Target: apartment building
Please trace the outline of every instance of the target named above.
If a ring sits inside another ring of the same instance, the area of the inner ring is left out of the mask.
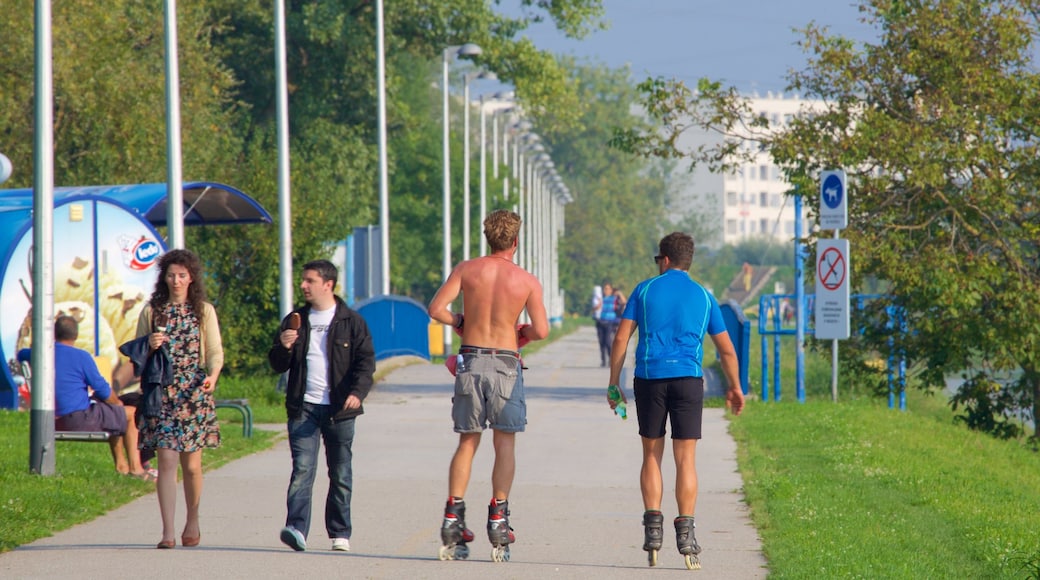
[[[674,202],[676,223],[691,214],[703,216],[713,231],[699,245],[717,247],[753,238],[768,238],[781,243],[791,242],[794,235],[794,200],[784,194],[791,188],[783,178],[778,167],[772,164],[770,156],[754,141],[744,141],[742,145],[752,156],[752,160],[725,174],[710,172],[707,167],[697,167],[685,178],[679,177],[680,184]],[[770,92],[764,97],[753,95],[747,98],[755,115],[767,118],[771,128],[782,128],[796,115],[812,109],[818,101],[809,101],[793,95],[774,94]],[[690,130],[679,139],[679,147],[689,151],[701,145],[721,145],[722,135]]]

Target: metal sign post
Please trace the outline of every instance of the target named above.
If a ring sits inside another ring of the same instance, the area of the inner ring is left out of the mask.
[[[850,333],[849,326],[849,241],[840,239],[840,230],[847,226],[847,192],[845,172],[841,170],[821,171],[820,190],[820,215],[819,224],[822,229],[834,229],[834,240],[817,240],[817,253],[815,319],[816,335],[818,339],[832,339],[832,368],[831,385],[832,401],[837,402],[838,356],[838,340],[849,338]]]

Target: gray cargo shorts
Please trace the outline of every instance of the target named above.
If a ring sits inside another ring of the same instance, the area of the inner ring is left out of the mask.
[[[479,433],[490,425],[492,429],[507,432],[523,432],[526,424],[526,405],[520,359],[518,352],[498,349],[490,349],[463,345],[460,349],[459,360],[456,371],[452,411],[455,433]]]

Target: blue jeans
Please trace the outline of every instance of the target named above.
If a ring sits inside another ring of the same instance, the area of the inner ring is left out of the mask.
[[[320,437],[324,442],[330,483],[326,500],[325,517],[326,530],[330,538],[350,538],[352,531],[350,513],[350,506],[352,490],[352,445],[355,427],[355,419],[333,420],[334,413],[331,406],[314,404],[304,402],[300,417],[288,421],[288,432],[293,464],[293,469],[287,495],[287,512],[286,525],[294,527],[306,537],[309,533],[311,513],[312,489],[317,470],[317,459]]]

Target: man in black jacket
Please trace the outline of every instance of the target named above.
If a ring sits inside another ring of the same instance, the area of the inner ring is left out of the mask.
[[[280,533],[281,541],[298,552],[305,550],[310,525],[312,488],[317,471],[319,436],[325,445],[330,481],[325,512],[326,529],[335,551],[349,551],[351,531],[350,506],[352,487],[352,446],[356,417],[363,413],[362,403],[372,387],[375,359],[372,337],[364,319],[333,292],[338,276],[337,268],[328,260],[316,260],[304,264],[300,288],[308,305],[295,310],[284,319],[268,355],[270,365],[277,372],[289,371],[286,395],[288,430],[293,466],[287,497],[287,523]]]

